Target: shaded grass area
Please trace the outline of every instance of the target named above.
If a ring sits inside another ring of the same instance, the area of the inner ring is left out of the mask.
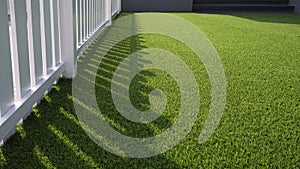
[[[150,124],[139,124],[131,122],[119,114],[114,106],[110,92],[112,76],[119,63],[133,52],[146,48],[159,48],[168,50],[174,53],[189,65],[198,83],[201,100],[198,119],[189,135],[175,148],[161,155],[144,159],[133,159],[117,156],[104,150],[89,139],[81,127],[74,111],[72,99],[72,80],[62,79],[33,111],[31,116],[26,119],[23,124],[17,126],[17,133],[0,148],[0,165],[4,168],[209,168],[234,168],[259,167],[298,168],[300,163],[300,15],[268,15],[264,14],[238,15],[218,15],[183,13],[174,13],[174,15],[184,18],[197,26],[207,35],[214,45],[223,63],[227,80],[227,101],[221,122],[214,134],[208,141],[202,144],[198,144],[198,137],[209,109],[210,98],[210,90],[209,79],[204,66],[195,54],[186,46],[178,41],[162,36],[150,34],[144,34],[131,37],[117,44],[103,59],[99,67],[96,80],[96,92],[98,104],[105,117],[112,127],[126,135],[136,137],[152,136],[161,133],[171,126],[176,118],[180,104],[180,95],[178,87],[174,79],[162,71],[155,69],[149,69],[142,72],[135,77],[130,87],[130,99],[139,110],[145,110],[149,108],[148,94],[154,89],[158,88],[165,92],[168,101],[168,105],[162,116]],[[89,64],[93,66],[98,66],[97,57],[103,50],[97,45],[103,35],[100,35],[83,54],[78,64]]]

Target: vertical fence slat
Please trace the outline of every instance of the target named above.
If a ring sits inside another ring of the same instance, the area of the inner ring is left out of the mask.
[[[53,60],[52,62],[53,57],[52,53],[52,44],[51,21],[50,6],[50,2],[51,1],[47,0],[45,1],[44,2],[44,17],[45,31],[46,49],[47,71],[48,71],[52,68],[53,64],[52,66]]]
[[[34,63],[35,57],[34,50],[33,33],[32,15],[31,4],[31,0],[26,0],[26,8],[28,20],[27,24],[28,32],[28,42],[29,58],[30,76],[30,82],[31,86],[29,87],[33,88],[36,84],[35,67],[35,61]]]
[[[96,31],[95,30],[95,21],[94,23],[95,19],[95,0],[92,0],[92,5],[93,3],[92,8],[92,32]]]
[[[82,38],[83,42],[85,38],[86,40],[86,6],[85,8],[86,4],[86,0],[83,0],[83,7],[82,5],[83,11],[82,9],[83,15],[83,26],[82,24],[83,28],[83,40]]]
[[[97,14],[96,21],[97,25],[100,25],[100,14],[101,16],[100,6],[101,0],[96,0],[97,4],[97,9],[96,7]]]
[[[98,11],[97,9],[98,13],[98,23],[100,26],[101,22],[102,10],[101,8],[102,4],[102,0],[98,0]]]
[[[79,38],[80,35],[79,34],[80,30],[79,32],[79,9],[78,11],[79,1],[77,0],[75,0],[75,18],[76,24],[75,22],[76,26],[75,24],[76,30],[75,29],[76,35],[76,39],[74,40],[76,40],[75,45],[76,49],[75,47],[76,50],[78,48]]]
[[[19,75],[20,78],[21,96],[22,97],[28,92],[31,86],[30,78],[29,57],[28,42],[27,23],[26,2],[26,0],[14,0],[15,15],[16,27],[17,47],[17,55],[13,54],[18,57]],[[15,73],[18,74],[18,72]],[[17,80],[17,75],[16,78]]]
[[[100,16],[101,18],[100,14],[101,16],[100,5],[102,2],[101,1],[103,0],[96,0],[97,4],[97,9],[96,7],[97,15],[96,22],[98,26],[99,26],[101,22],[100,21]]]
[[[99,3],[100,7],[99,5],[100,15],[100,24],[102,24],[102,22],[104,15],[104,10],[102,10],[103,8],[104,2],[103,1],[105,0],[100,0],[100,5]]]
[[[91,16],[90,21],[90,29],[91,35],[93,33],[94,29],[94,25],[93,21],[94,17],[94,8],[93,10],[94,5],[93,0],[90,0],[90,7],[91,13],[90,11]]]
[[[94,0],[91,0],[91,33],[95,32],[94,31],[94,21],[93,23],[94,17]]]
[[[9,4],[10,18],[11,22],[10,23],[10,36],[11,52],[12,70],[13,75],[14,97],[15,101],[20,101],[21,99],[21,92],[20,81],[19,68],[18,51],[17,34],[16,23],[15,10],[14,0],[9,0]]]
[[[89,27],[89,31],[90,29],[89,35],[91,35],[93,31],[93,25],[92,21],[93,17],[93,10],[92,6],[93,4],[93,0],[89,0],[89,7],[90,5],[89,12],[90,10],[89,15],[89,24],[90,22]]]
[[[106,6],[105,5],[106,11],[106,19],[108,22],[108,24],[106,25],[110,26],[112,21],[112,0],[105,0]]]
[[[82,21],[81,25],[82,33],[81,43],[84,41],[85,37],[85,0],[82,0],[81,13],[82,11]]]
[[[105,9],[106,4],[105,0],[102,0],[101,9],[104,9],[100,11],[102,11],[102,14],[101,17],[102,15],[101,19],[101,23],[104,23],[106,20],[106,7]]]
[[[89,14],[88,12],[89,20],[89,37],[91,35],[91,31],[92,25],[91,20],[92,22],[92,7],[91,9],[92,5],[92,0],[88,0],[89,2]]]
[[[85,0],[85,42],[88,38],[88,31],[89,33],[88,28],[88,0]]]
[[[45,17],[44,4],[44,0],[39,0],[40,8],[39,6],[40,14],[40,30],[41,44],[42,60],[42,67],[43,71],[42,76],[46,76],[47,74],[47,52],[46,48],[47,48],[46,44],[45,25]]]
[[[98,0],[94,0],[94,27],[96,30],[98,25],[97,22],[97,15],[98,17],[97,12],[97,8]]]
[[[86,26],[85,24],[86,28],[86,39],[85,40],[89,39],[88,38],[89,32],[89,0],[86,0],[85,12],[86,22]]]
[[[91,12],[89,13],[91,13],[90,22],[90,26],[91,34],[93,34],[94,28],[93,17],[94,19],[94,8],[93,10],[94,5],[93,0],[90,0],[90,5],[91,3],[90,8]]]
[[[50,9],[49,7],[50,13],[50,21],[51,27],[50,25],[51,32],[50,30],[51,34],[51,53],[52,58],[51,60],[52,64],[50,68],[52,68],[56,66],[56,58],[55,54],[56,56],[55,41],[55,28],[54,13],[54,8],[53,1],[55,0],[49,0],[49,5]]]
[[[101,8],[102,9],[104,9],[100,11],[102,11],[102,14],[101,17],[102,15],[101,19],[101,23],[107,22],[106,21],[106,11],[105,7],[106,5],[105,0],[100,0],[102,1]]]
[[[83,38],[83,32],[82,28],[83,22],[83,15],[82,8],[83,10],[82,5],[82,1],[84,0],[79,0],[79,33],[80,37],[79,35],[79,40],[80,44],[79,42],[80,46]]]
[[[60,5],[59,0],[56,1],[57,5],[57,21],[58,37],[58,47],[59,57],[58,62],[61,63],[62,61],[62,56],[61,41],[61,21],[60,17],[61,17],[60,9]]]
[[[60,59],[59,44],[59,39],[58,22],[58,14],[57,1],[59,0],[53,0],[53,25],[54,31],[53,29],[54,36],[53,34],[54,40],[54,56],[55,62],[54,66],[58,66],[56,65],[58,64]]]
[[[40,21],[40,7],[39,0],[31,0],[31,5],[32,23],[32,34],[33,38],[34,54],[34,58],[35,76],[37,83],[41,78],[43,74],[42,54],[41,44]]]
[[[112,16],[116,11],[116,4],[117,0],[111,0],[112,2]]]
[[[77,6],[78,8],[77,2],[78,4],[78,0],[72,0],[72,12],[73,16],[72,14],[73,20],[72,18],[73,24],[73,39],[74,37],[73,45],[75,50],[77,49],[78,45],[78,15],[77,11],[78,13],[78,9]]]
[[[114,10],[114,0],[111,0],[111,16],[113,14]]]
[[[13,89],[12,65],[11,58],[10,46],[9,35],[9,31],[7,1],[5,0],[0,0],[0,35],[1,39],[0,44],[0,56],[1,60],[0,65],[0,116],[4,115],[7,110],[13,105],[14,94]]]
[[[96,17],[95,12],[95,0],[92,0],[92,5],[93,3],[92,8],[92,32],[96,31],[95,30],[95,21],[94,23],[95,19],[95,15]]]
[[[95,20],[97,27],[97,29],[100,24],[99,21],[100,14],[99,11],[99,4],[100,0],[96,0],[95,4],[96,3],[95,7],[96,5],[96,12],[95,16],[96,14]]]
[[[94,7],[93,0],[89,0],[90,2],[89,1],[90,5],[90,13],[89,11],[90,15],[90,30],[89,28],[90,32],[89,34],[92,34],[94,30],[93,27],[94,29],[94,25],[93,21],[94,15],[93,10],[94,12],[93,7]]]
[[[86,12],[85,10],[86,14],[86,41],[88,39],[89,35],[89,0],[86,0]]]

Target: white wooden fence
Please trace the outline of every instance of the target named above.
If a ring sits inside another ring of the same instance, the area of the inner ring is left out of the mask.
[[[69,78],[73,78],[76,74],[76,61],[77,57],[80,53],[103,27],[111,24],[111,20],[112,16],[120,11],[120,0],[0,0],[0,81],[0,144],[2,144],[10,135],[14,133],[16,124],[21,122],[30,114],[31,110],[43,97],[51,88],[54,83],[62,76]]]

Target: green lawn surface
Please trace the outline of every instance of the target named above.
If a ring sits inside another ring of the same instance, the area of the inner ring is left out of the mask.
[[[165,92],[168,102],[166,109],[160,118],[149,124],[142,124],[131,122],[118,113],[113,103],[110,91],[112,75],[121,61],[133,52],[146,48],[161,48],[172,52],[186,62],[194,74],[199,87],[201,103],[198,118],[192,130],[179,144],[169,151],[154,157],[137,159],[118,156],[106,151],[93,142],[86,134],[80,125],[75,112],[72,99],[72,80],[62,79],[32,112],[23,124],[17,126],[16,132],[0,149],[0,168],[130,168],[300,168],[300,15],[284,14],[243,14],[227,15],[184,13],[171,13],[189,21],[202,30],[211,41],[218,53],[225,71],[227,84],[227,100],[221,121],[213,135],[204,144],[198,142],[200,132],[208,113],[211,96],[209,77],[200,59],[186,46],[180,42],[169,37],[152,34],[141,34],[125,39],[117,44],[105,57],[99,66],[96,82],[96,94],[99,107],[107,120],[116,130],[126,135],[134,137],[147,137],[156,135],[163,132],[175,122],[180,106],[180,92],[175,80],[163,71],[155,69],[149,69],[142,72],[135,77],[130,86],[130,98],[134,106],[141,110],[147,110],[149,106],[148,96],[151,91],[157,88]],[[101,33],[79,59],[78,65],[85,64],[98,64],[93,63],[102,48],[97,45],[102,37]]]

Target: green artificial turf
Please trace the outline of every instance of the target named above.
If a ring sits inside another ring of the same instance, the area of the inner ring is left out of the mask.
[[[163,132],[174,123],[180,107],[180,91],[173,78],[161,70],[153,69],[144,70],[134,78],[130,86],[130,98],[134,106],[141,110],[147,110],[149,106],[148,96],[151,91],[157,88],[165,92],[168,102],[166,109],[160,118],[149,124],[140,124],[129,121],[119,114],[113,103],[110,91],[112,75],[120,62],[133,52],[146,48],[160,48],[173,52],[188,64],[195,76],[199,87],[201,103],[198,118],[191,132],[176,147],[160,155],[142,159],[133,159],[114,155],[97,146],[85,133],[81,127],[74,110],[72,99],[72,80],[62,79],[33,111],[23,124],[17,126],[17,133],[10,138],[0,149],[0,168],[251,168],[300,168],[300,162],[300,19],[300,15],[260,14],[221,15],[184,13],[171,13],[189,21],[201,29],[210,39],[217,51],[225,69],[227,84],[227,99],[225,109],[220,123],[214,134],[204,144],[198,142],[200,132],[208,112],[211,97],[211,93],[209,78],[204,66],[193,51],[179,41],[163,36],[152,34],[142,34],[128,38],[117,44],[105,57],[99,67],[96,82],[96,92],[98,104],[107,121],[118,131],[128,136],[139,137],[153,136]],[[102,48],[98,46],[101,34],[83,54],[78,64],[85,64],[98,65],[93,62]]]

